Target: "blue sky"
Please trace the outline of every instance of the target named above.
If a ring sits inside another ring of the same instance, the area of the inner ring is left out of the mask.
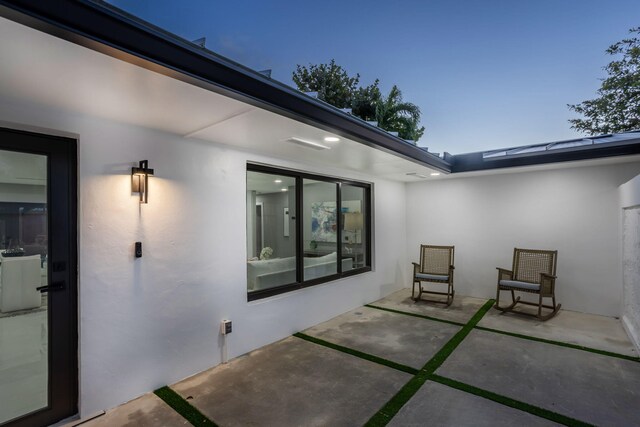
[[[304,1],[132,0],[111,0],[112,4],[187,39],[206,37],[209,49],[254,69],[273,69],[273,78],[293,86],[291,75],[297,64],[322,63],[334,59],[351,74],[360,73],[362,84],[368,84],[378,77],[385,92],[395,83],[402,90],[405,100],[417,104],[422,110],[422,124],[428,129],[419,143],[432,151],[458,153],[580,137],[566,121],[575,116],[565,105],[593,98],[605,73],[601,68],[613,59],[603,53],[608,46],[627,36],[630,28],[640,26],[640,0],[595,0],[478,1],[467,0],[397,1],[340,1],[308,2]]]

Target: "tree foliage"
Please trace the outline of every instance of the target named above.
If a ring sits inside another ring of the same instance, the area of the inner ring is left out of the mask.
[[[345,69],[332,60],[327,64],[323,64],[304,66],[298,65],[293,73],[292,78],[298,89],[304,92],[318,92],[318,98],[339,108],[351,108],[353,115],[368,121],[376,121],[379,127],[388,131],[397,131],[400,138],[416,141],[423,135],[425,128],[419,126],[421,114],[419,107],[409,102],[404,102],[400,89],[395,84],[388,95],[384,96],[379,87],[379,79],[375,80],[373,84],[363,87],[359,86],[360,75],[350,76]]]
[[[379,86],[379,81],[377,78],[372,85],[364,87],[358,87],[352,96],[352,114],[365,120],[370,121],[376,121],[376,111],[377,105],[382,101],[382,95]]]
[[[359,82],[359,73],[353,77],[349,76],[347,72],[332,59],[329,64],[308,65],[309,67],[297,65],[296,70],[293,74],[292,78],[298,89],[304,92],[318,92],[318,98],[330,104],[339,108],[351,108],[353,94],[357,90]]]
[[[414,104],[403,101],[402,93],[396,85],[394,85],[387,96],[381,99],[376,106],[376,120],[381,128],[386,130],[398,132],[400,137],[404,139],[416,141],[423,135],[425,128],[423,127],[418,128],[421,113],[419,107]]]
[[[581,114],[585,118],[569,120],[573,129],[592,135],[622,132],[640,129],[640,37],[640,27],[630,29],[631,38],[621,40],[608,48],[605,53],[618,57],[603,68],[609,76],[602,80],[601,88],[597,91],[598,97],[575,105],[568,105],[569,109]]]

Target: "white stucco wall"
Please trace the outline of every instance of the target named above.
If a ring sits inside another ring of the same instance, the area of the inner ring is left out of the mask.
[[[620,207],[622,211],[623,222],[622,231],[622,264],[623,286],[623,303],[622,322],[625,329],[638,350],[640,352],[640,175],[620,186]]]
[[[234,331],[228,338],[228,356],[232,358],[386,295],[405,285],[405,185],[376,178],[271,159],[208,142],[186,139],[162,132],[85,117],[7,100],[0,100],[0,116],[5,121],[79,135],[79,180],[80,413],[84,416],[116,405],[163,385],[173,383],[221,362],[220,319],[233,319]],[[249,303],[246,298],[246,174],[246,161],[251,161],[374,182],[375,266],[373,272]],[[139,205],[137,195],[130,192],[130,168],[140,159],[147,159],[156,173],[149,183],[149,205]],[[135,241],[143,241],[143,257],[135,260],[132,249]]]
[[[640,172],[640,162],[586,167],[568,167],[549,170],[463,177],[407,185],[407,252],[410,260],[417,261],[420,242],[456,246],[455,288],[458,294],[488,298],[495,297],[497,276],[496,267],[511,268],[513,247],[559,250],[558,261],[556,297],[565,309],[611,316],[621,316],[622,280],[620,271],[618,186]]]

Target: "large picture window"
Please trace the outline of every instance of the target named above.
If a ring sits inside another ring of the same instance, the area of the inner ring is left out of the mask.
[[[371,184],[278,169],[261,165],[247,164],[247,285],[248,299],[253,300],[371,270]]]

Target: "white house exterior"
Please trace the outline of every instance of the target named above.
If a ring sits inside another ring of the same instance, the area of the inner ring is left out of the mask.
[[[411,261],[416,261],[420,243],[456,245],[456,285],[458,294],[494,298],[497,266],[509,267],[513,247],[558,249],[558,296],[565,309],[622,318],[636,346],[640,341],[637,206],[639,205],[640,136],[603,144],[604,152],[587,147],[456,170],[456,155],[439,158],[303,94],[290,104],[301,106],[299,115],[284,104],[292,91],[244,68],[228,71],[239,83],[253,82],[265,90],[264,100],[196,74],[196,65],[189,73],[175,65],[226,61],[103,5],[90,2],[60,2],[60,6],[39,5],[37,1],[0,1],[0,129],[62,138],[77,148],[77,219],[69,235],[77,238],[77,281],[69,291],[77,297],[77,391],[68,387],[70,407],[58,414],[86,417],[285,337],[410,285]],[[370,266],[356,274],[256,299],[247,297],[247,164],[370,185]],[[131,191],[131,168],[146,158],[155,174],[148,179],[148,204]],[[118,34],[103,40],[101,34],[115,27],[144,35],[118,46]],[[172,65],[149,55],[154,49],[167,55],[166,45],[184,52]],[[291,138],[319,141],[331,148],[319,151],[286,141]],[[220,320],[232,319],[233,331],[225,340],[220,334]],[[36,190],[29,202],[57,203]],[[22,202],[7,189],[2,201]],[[0,316],[0,340],[10,338]],[[0,375],[0,395],[12,392]],[[134,255],[135,242],[142,242],[142,258]],[[77,21],[77,27],[68,27],[71,20],[96,18],[97,22]],[[328,136],[338,137],[338,142],[322,142]]]

